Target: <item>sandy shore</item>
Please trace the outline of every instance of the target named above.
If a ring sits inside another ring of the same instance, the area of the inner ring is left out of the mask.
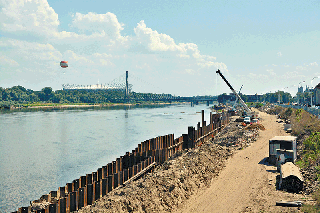
[[[180,102],[182,103],[145,103],[147,104],[141,103],[143,104],[137,103],[121,103],[103,104],[77,104],[71,105],[73,104],[55,105],[41,105],[37,106],[19,107],[13,107],[9,109],[59,109],[78,108],[82,108],[101,107],[105,107],[124,106],[142,106],[161,105],[180,104],[187,104],[184,102]]]

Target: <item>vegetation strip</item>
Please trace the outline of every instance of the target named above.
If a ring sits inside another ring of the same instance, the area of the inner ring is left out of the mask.
[[[320,122],[318,117],[309,113],[302,109],[285,108],[278,106],[272,106],[267,112],[271,114],[279,115],[280,118],[292,124],[292,134],[298,137],[297,142],[298,159],[296,163],[300,168],[304,179],[305,179],[304,193],[308,194],[312,194],[316,202],[315,206],[309,205],[304,205],[302,209],[305,212],[320,212],[320,191],[319,187],[320,179]]]

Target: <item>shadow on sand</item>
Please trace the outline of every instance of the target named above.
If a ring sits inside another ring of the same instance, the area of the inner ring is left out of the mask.
[[[262,159],[258,164],[264,165],[267,166],[273,166],[275,165],[269,164],[268,159],[268,157],[266,157]],[[268,172],[274,173],[278,173],[277,169],[276,168],[274,169],[265,170]]]

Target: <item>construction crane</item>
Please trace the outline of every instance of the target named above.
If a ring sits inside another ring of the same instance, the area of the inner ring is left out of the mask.
[[[250,116],[253,120],[253,118],[257,118],[258,116],[258,114],[257,113],[253,113],[248,107],[245,102],[244,102],[240,96],[233,88],[230,84],[222,74],[220,70],[218,69],[219,70],[215,72],[218,73],[221,77],[224,80],[231,90],[236,96],[239,100],[239,101],[244,108],[247,114],[247,116]]]
[[[234,103],[233,108],[234,108],[234,110],[237,105],[238,101],[238,97],[236,97],[236,99]],[[239,94],[240,95],[241,90],[243,86],[243,85],[240,87]]]

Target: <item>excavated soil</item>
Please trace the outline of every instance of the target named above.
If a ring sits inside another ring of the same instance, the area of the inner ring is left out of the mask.
[[[281,124],[277,123],[275,116],[261,113],[261,123],[255,128],[243,127],[241,123],[234,122],[235,118],[219,135],[196,148],[183,151],[177,154],[162,165],[157,166],[153,172],[138,180],[114,190],[104,197],[90,206],[83,208],[78,212],[296,212],[300,210],[295,207],[283,207],[275,206],[277,200],[305,200],[309,198],[301,194],[294,194],[276,190],[276,182],[278,173],[275,167],[269,165],[266,160],[268,153],[268,140],[277,135],[286,135]]]

